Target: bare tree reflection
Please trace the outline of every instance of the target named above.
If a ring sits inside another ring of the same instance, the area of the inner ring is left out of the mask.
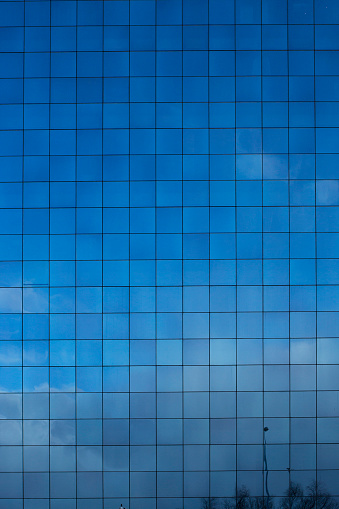
[[[204,509],[217,509],[218,505],[218,500],[215,498],[203,498],[201,508]]]
[[[283,497],[275,500],[273,497],[251,496],[249,490],[244,486],[237,490],[236,495],[233,499],[226,499],[206,498],[202,499],[201,505],[201,509],[339,509],[339,504],[320,482],[313,481],[304,490],[300,484],[291,482],[285,492]]]
[[[305,492],[302,487],[298,484],[291,482],[288,489],[286,491],[285,497],[280,504],[279,509],[338,509],[339,507],[338,503],[325,488],[321,483],[314,481],[308,486],[307,485]]]
[[[235,499],[231,500],[224,500],[223,507],[225,509],[273,509],[272,497],[265,497],[251,496],[249,490],[244,486],[237,490]]]

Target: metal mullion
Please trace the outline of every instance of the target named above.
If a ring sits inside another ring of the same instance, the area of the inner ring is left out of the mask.
[[[211,325],[210,327],[211,317],[210,301],[211,287],[210,278],[211,272],[210,268],[211,260],[211,243],[209,238],[209,243],[208,247],[209,251],[208,270],[208,313],[209,317],[208,322],[209,355],[208,362],[208,385],[209,395],[208,400],[209,438],[208,448],[209,476],[209,484],[208,488],[209,492],[209,500],[211,497],[211,366],[210,362],[211,342]],[[210,182],[211,178],[210,167],[210,161],[211,157],[210,148],[210,131],[211,127],[210,118],[210,9],[209,0],[208,1],[208,25],[207,23],[208,50],[207,73],[208,87],[207,91],[208,95],[208,137],[208,210],[209,236],[210,238],[211,222],[210,217],[211,197]]]
[[[317,152],[317,139],[316,135],[317,129],[316,104],[316,69],[315,65],[316,47],[316,27],[315,4],[315,0],[313,0],[313,46],[314,44],[313,53],[314,57],[313,68],[314,76],[313,80],[314,92],[314,152],[315,176],[314,174],[315,182],[315,203],[314,201],[315,215],[314,225],[315,227],[315,300],[316,298],[315,307],[315,350],[315,364],[316,370],[315,377],[315,394],[316,398],[315,405],[315,477],[316,483],[318,483],[318,276],[318,266],[317,262],[318,258],[317,241],[317,203],[316,199],[317,171],[317,160],[316,156]]]
[[[128,266],[129,276],[128,280],[129,288],[129,302],[128,337],[128,354],[129,358],[128,375],[129,382],[128,403],[128,407],[129,411],[128,416],[128,427],[129,439],[128,443],[129,455],[129,477],[128,488],[129,492],[128,494],[129,508],[131,501],[131,421],[130,417],[131,413],[131,396],[130,385],[131,363],[131,356],[130,349],[131,345],[130,334],[130,318],[131,296],[131,262],[130,258],[131,253],[130,244],[131,222],[130,209],[131,185],[131,167],[130,163],[131,157],[130,151],[131,145],[131,134],[130,130],[131,126],[131,117],[130,113],[131,103],[131,95],[130,91],[131,85],[131,53],[130,49],[131,37],[130,33],[131,29],[131,1],[129,0],[129,24],[128,28],[129,46],[128,44],[129,74],[128,103],[129,125],[128,134],[129,156],[128,162],[129,168],[129,182],[128,187],[129,197],[128,201],[129,211],[128,222],[129,240],[128,244],[129,254]]]
[[[181,303],[182,307],[181,312],[182,317],[181,330],[181,339],[182,343],[181,348],[181,359],[182,367],[181,371],[182,381],[182,414],[181,418],[182,428],[182,490],[183,508],[185,504],[185,437],[184,424],[185,422],[184,401],[184,330],[183,326],[184,320],[184,218],[184,196],[183,192],[184,182],[184,150],[183,135],[184,99],[184,64],[183,66],[184,48],[183,44],[184,36],[184,19],[183,0],[182,1],[181,18],[181,54],[182,60],[181,64],[182,78],[182,108],[181,112],[182,116],[181,121],[182,142],[181,147],[181,163],[182,161],[181,170],[182,171],[181,178],[181,189],[182,211],[181,224],[182,232],[181,230],[182,242],[182,271],[181,275],[182,295],[182,299]]]
[[[268,475],[267,460],[267,452],[265,430],[265,353],[265,317],[264,294],[265,285],[264,274],[264,225],[263,221],[264,213],[263,188],[264,179],[263,156],[263,79],[263,34],[262,36],[263,28],[263,11],[262,0],[261,3],[261,33],[260,37],[261,45],[260,49],[261,67],[260,87],[261,113],[261,191],[262,201],[261,208],[262,212],[261,223],[261,248],[262,252],[261,254],[262,258],[261,267],[261,285],[262,295],[261,299],[262,309],[261,313],[262,315],[262,340],[261,340],[262,356],[262,424],[263,461],[262,474],[262,494],[263,506],[265,506],[265,463],[266,465],[266,475]],[[266,502],[268,506],[268,500]]]
[[[157,147],[157,74],[157,1],[155,1],[155,16],[154,20],[155,28],[155,76],[154,80],[155,84],[155,127],[154,131],[155,133],[155,154],[154,158],[155,170],[155,215],[154,213],[155,221],[154,225],[155,237],[155,310],[155,493],[156,497],[155,502],[157,508],[158,504],[158,393],[157,376],[158,358],[157,354],[158,352],[157,345],[158,340],[157,333],[157,310],[158,312],[157,303],[158,286],[157,283]]]
[[[236,40],[237,26],[236,14],[237,12],[237,5],[236,0],[234,0],[234,64],[235,68],[234,73],[234,82],[235,86],[234,89],[235,93],[234,102],[235,107],[234,120],[234,195],[235,225],[234,223],[235,231],[235,306],[235,406],[235,481],[235,496],[237,496],[238,486],[238,396],[238,322],[238,280],[237,273],[238,269],[237,248],[237,183],[236,160],[237,149],[236,144],[237,122],[236,123],[237,101],[237,92],[236,94],[237,76],[236,54],[237,48]]]
[[[291,258],[290,253],[290,233],[291,229],[290,198],[290,187],[291,183],[290,176],[290,155],[289,132],[290,120],[289,109],[290,97],[289,74],[290,67],[289,54],[289,16],[288,1],[287,3],[287,70],[288,74],[287,93],[287,115],[288,123],[287,121],[288,131],[288,223],[289,227],[288,234],[288,238],[289,246],[288,244],[289,258],[289,319],[288,329],[289,331],[289,349],[288,353],[289,357],[289,424],[288,470],[288,480],[290,486],[291,478],[291,285],[290,262]]]
[[[104,463],[104,332],[103,334],[104,328],[104,205],[103,201],[104,191],[104,91],[105,61],[104,56],[105,44],[105,0],[102,3],[102,61],[102,103],[101,112],[102,116],[101,123],[101,130],[102,134],[101,145],[101,176],[102,180],[101,191],[101,228],[102,232],[101,245],[101,254],[102,258],[101,263],[101,300],[101,337],[102,335],[101,344],[101,420],[102,443],[101,445],[102,457],[102,509],[104,509],[105,497]]]
[[[51,308],[50,304],[51,296],[51,279],[50,275],[51,273],[50,268],[51,254],[50,249],[51,241],[50,243],[51,235],[51,223],[50,219],[51,213],[50,214],[51,198],[51,156],[50,152],[51,142],[51,60],[52,54],[51,27],[52,23],[51,14],[51,6],[50,9],[50,24],[49,28],[50,32],[50,44],[49,53],[50,57],[49,62],[50,67],[49,80],[49,162],[49,230],[49,252],[48,293],[48,311],[49,315],[48,324],[49,329],[48,354],[48,358],[49,366],[48,371],[49,393],[49,507],[51,507],[51,399],[50,395],[51,391],[50,374],[51,366],[50,353],[51,347],[50,340],[51,336],[50,331],[51,331],[50,322],[51,324],[50,316]]]
[[[75,283],[74,281],[75,289],[74,295],[75,301],[75,338],[74,342],[75,354],[75,364],[74,368],[75,374],[75,385],[74,389],[75,407],[75,468],[76,488],[78,483],[78,444],[77,421],[78,423],[77,414],[77,244],[76,240],[77,230],[77,189],[78,183],[77,179],[78,177],[77,166],[78,166],[77,155],[78,116],[78,79],[77,74],[78,68],[77,64],[78,44],[78,0],[76,0],[76,25],[75,29],[76,33],[76,45],[75,49],[76,55],[76,62],[75,79],[76,83],[75,102],[76,111],[75,122],[76,139],[75,142],[75,258],[74,262],[75,276]],[[76,489],[75,498],[76,496],[76,509],[78,508],[78,494]]]
[[[22,212],[21,217],[22,221],[21,250],[22,261],[21,262],[21,278],[22,276],[21,285],[21,341],[22,345],[21,360],[21,403],[22,449],[22,498],[25,499],[25,487],[24,464],[24,390],[24,318],[24,302],[23,298],[24,292],[24,191],[25,169],[25,153],[24,149],[25,131],[25,93],[24,95],[25,87],[25,27],[25,1],[23,5],[24,13],[23,36],[23,65],[22,69],[23,75],[22,79],[23,85],[22,114],[23,124],[22,128],[23,136],[22,142],[23,146],[22,167],[22,190],[21,194],[22,202]]]

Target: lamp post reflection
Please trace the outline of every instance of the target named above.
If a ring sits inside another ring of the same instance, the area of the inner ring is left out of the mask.
[[[268,472],[267,456],[267,452],[266,450],[267,446],[266,437],[266,433],[269,429],[268,427],[264,427],[264,449],[263,460],[264,464],[265,480],[265,488],[267,500],[267,506],[268,504],[268,500],[270,496],[268,489],[268,476],[269,470]]]

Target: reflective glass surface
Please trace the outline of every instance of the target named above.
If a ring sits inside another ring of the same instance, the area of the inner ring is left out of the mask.
[[[242,492],[252,508],[290,507],[292,486],[306,493],[316,485],[339,499],[339,6],[337,0],[0,0],[0,509],[119,509],[233,509]]]

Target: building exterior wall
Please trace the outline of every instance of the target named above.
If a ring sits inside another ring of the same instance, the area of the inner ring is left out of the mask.
[[[279,507],[291,481],[306,491],[313,481],[321,482],[331,495],[339,497],[339,270],[339,8],[337,0],[22,0],[0,2],[0,503],[0,509],[109,509],[123,506],[127,509],[234,508],[236,493],[247,488],[259,507]]]

